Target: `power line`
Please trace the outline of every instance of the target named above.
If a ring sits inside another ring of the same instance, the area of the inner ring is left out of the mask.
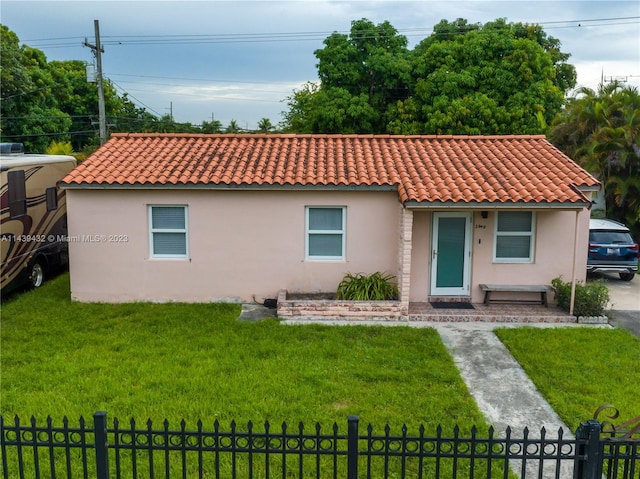
[[[0,136],[2,138],[12,138],[35,137],[58,136],[68,135],[91,134],[97,133],[93,130],[85,130],[83,131],[74,131],[54,133],[49,133],[27,134],[6,135],[2,134]]]
[[[636,19],[640,19],[640,16],[632,16],[628,17],[618,17],[608,18],[586,19],[566,21],[555,21],[539,22],[538,24],[542,25],[546,24],[567,23],[580,23],[591,22],[612,21],[625,20]]]
[[[124,80],[128,83],[147,85],[164,86],[174,87],[193,88],[197,88],[197,86],[193,86],[191,87],[174,83],[168,83],[150,82],[130,80]],[[252,88],[247,91],[253,92],[274,94],[278,93],[279,94],[290,93],[290,89],[286,90],[278,90],[258,89]],[[226,93],[230,94],[237,93],[241,91],[246,91],[246,88],[241,90],[231,90]],[[187,94],[196,95],[196,93],[186,93],[174,92],[177,94]],[[208,94],[203,93],[202,95],[208,96]],[[228,83],[232,83],[230,80]]]
[[[132,89],[131,91],[137,91],[151,93],[158,93],[168,95],[178,95],[187,96],[206,97],[212,99],[235,101],[267,102],[268,103],[280,103],[282,100],[266,100],[255,98],[243,98],[233,97],[218,95],[211,95],[203,93],[190,93],[171,91],[152,90],[144,89]]]
[[[0,99],[3,101],[5,101],[12,98],[25,95],[28,94],[34,93],[52,88],[51,84],[46,86],[42,87],[35,90],[17,93]]]
[[[150,111],[154,113],[159,117],[160,117],[164,116],[162,115],[150,107],[145,104],[134,96],[132,95],[126,90],[111,79],[110,78],[111,83],[119,89],[125,94],[137,102],[145,109]]]
[[[105,45],[140,45],[157,44],[161,45],[174,44],[231,43],[253,43],[282,42],[312,40],[322,40],[332,34],[350,34],[350,31],[329,31],[293,32],[209,34],[176,34],[103,36]],[[548,29],[555,28],[580,28],[584,26],[612,26],[626,24],[640,23],[640,16],[630,16],[628,17],[618,17],[556,21],[536,22],[517,22],[526,25],[549,25]],[[80,40],[84,37],[57,37],[26,40],[22,41],[33,47],[48,48],[57,48],[81,45]],[[412,36],[427,33],[435,33],[432,28],[408,28],[404,29],[396,29],[397,34],[407,33]],[[366,33],[357,37],[363,39],[380,37],[377,32],[370,36]],[[457,35],[467,33],[466,31],[443,33],[450,35]],[[473,30],[479,24],[468,24],[469,30]],[[76,40],[79,40],[78,44],[59,40]],[[564,26],[553,26],[564,24]]]
[[[70,119],[79,118],[90,118],[96,115],[85,114],[87,115],[49,115],[27,116],[3,116],[2,118],[3,120],[28,119],[53,119],[72,118]]]
[[[142,75],[131,74],[115,73],[109,73],[108,76],[121,76],[141,78],[149,78],[162,79],[173,80],[196,81],[212,82],[233,83],[260,84],[273,84],[273,82],[261,81],[234,80],[222,80],[206,78],[195,78],[173,77],[162,76]]]

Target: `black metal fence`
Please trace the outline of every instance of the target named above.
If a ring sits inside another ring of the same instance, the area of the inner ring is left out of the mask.
[[[71,426],[65,417],[61,427],[54,427],[51,418],[39,426],[34,418],[24,425],[17,416],[9,424],[0,416],[1,464],[3,479],[77,478],[116,479],[133,478],[329,478],[518,478],[597,479],[640,479],[640,440],[627,430],[618,431],[595,419],[582,423],[574,437],[565,437],[561,428],[552,438],[544,428],[534,438],[527,428],[517,438],[510,429],[497,436],[492,428],[483,436],[474,427],[464,436],[457,427],[448,435],[438,426],[434,435],[427,435],[423,426],[413,435],[404,426],[398,434],[392,434],[389,425],[379,434],[370,425],[361,432],[358,417],[348,416],[346,434],[335,424],[325,432],[318,423],[308,431],[302,423],[292,429],[285,423],[275,428],[267,421],[258,428],[251,421],[242,430],[232,421],[228,430],[222,431],[217,420],[208,429],[199,421],[195,429],[188,429],[183,420],[177,428],[172,428],[166,419],[159,428],[149,420],[142,427],[133,420],[123,423],[115,419],[108,425],[106,412],[96,412],[90,425],[81,417],[77,426]]]

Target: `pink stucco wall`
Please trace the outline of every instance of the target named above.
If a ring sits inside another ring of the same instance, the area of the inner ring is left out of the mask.
[[[400,209],[396,192],[336,192],[175,190],[168,192],[149,190],[73,190],[67,190],[72,299],[83,301],[251,301],[254,295],[259,300],[276,297],[281,288],[293,292],[334,292],[345,273],[381,271],[396,274],[407,263],[411,269],[406,284],[410,301],[428,301],[430,294],[431,211],[415,210],[412,215],[411,238],[406,259],[401,261]],[[569,281],[572,276],[576,211],[536,210],[535,261],[530,264],[493,263],[494,210],[484,220],[478,210],[473,213],[471,277],[472,302],[483,301],[479,283],[547,284],[558,275]],[[335,206],[346,206],[346,261],[305,261],[305,206]],[[148,208],[149,204],[188,205],[189,259],[149,259]],[[578,215],[578,253],[576,259],[576,278],[584,281],[587,250],[589,211],[583,210]]]
[[[276,297],[280,288],[295,292],[319,292],[334,291],[345,273],[384,271],[395,274],[397,268],[399,207],[396,192],[318,192],[178,190],[167,192],[148,190],[75,190],[67,190],[71,284],[72,299],[82,301],[124,302],[129,301],[251,301],[253,294],[259,300]],[[347,206],[346,235],[346,261],[305,261],[305,206],[333,206]],[[189,259],[149,259],[148,208],[149,204],[188,205],[189,239]],[[99,235],[107,236],[97,241],[89,241]]]
[[[471,293],[473,302],[482,302],[484,295],[478,285],[482,283],[507,284],[549,284],[554,277],[562,276],[565,281],[571,281],[573,269],[573,255],[575,239],[576,211],[557,210],[536,210],[536,226],[534,262],[522,264],[493,263],[494,228],[495,212],[489,211],[488,218],[482,219],[480,211],[474,211],[472,234]],[[432,221],[432,212],[417,209],[414,211],[410,301],[427,301],[430,293],[430,261]],[[586,276],[589,212],[585,208],[578,215],[578,248],[576,258],[576,279],[583,282]]]

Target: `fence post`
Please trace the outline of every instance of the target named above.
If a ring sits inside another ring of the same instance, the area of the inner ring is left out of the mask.
[[[358,430],[359,416],[348,416],[347,458],[347,479],[357,479],[358,475],[358,446],[359,432]]]
[[[94,438],[96,457],[96,475],[97,479],[109,479],[108,457],[107,424],[106,411],[99,411],[94,414]]]
[[[603,467],[603,452],[601,448],[600,436],[601,426],[599,421],[592,419],[585,422],[581,422],[576,432],[576,439],[587,440],[586,444],[581,444],[577,446],[576,457],[576,462],[574,470],[574,479],[601,479]],[[578,455],[585,456],[584,460],[578,459]]]

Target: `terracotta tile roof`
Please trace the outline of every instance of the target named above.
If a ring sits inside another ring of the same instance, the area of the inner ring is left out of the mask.
[[[137,134],[114,134],[109,141],[62,180],[62,185],[71,187],[176,185],[293,186],[313,185],[330,187],[353,186],[396,186],[402,202],[506,203],[510,202],[545,203],[584,203],[586,197],[576,188],[598,186],[598,181],[553,146],[542,136],[395,136],[373,135],[249,135]]]

